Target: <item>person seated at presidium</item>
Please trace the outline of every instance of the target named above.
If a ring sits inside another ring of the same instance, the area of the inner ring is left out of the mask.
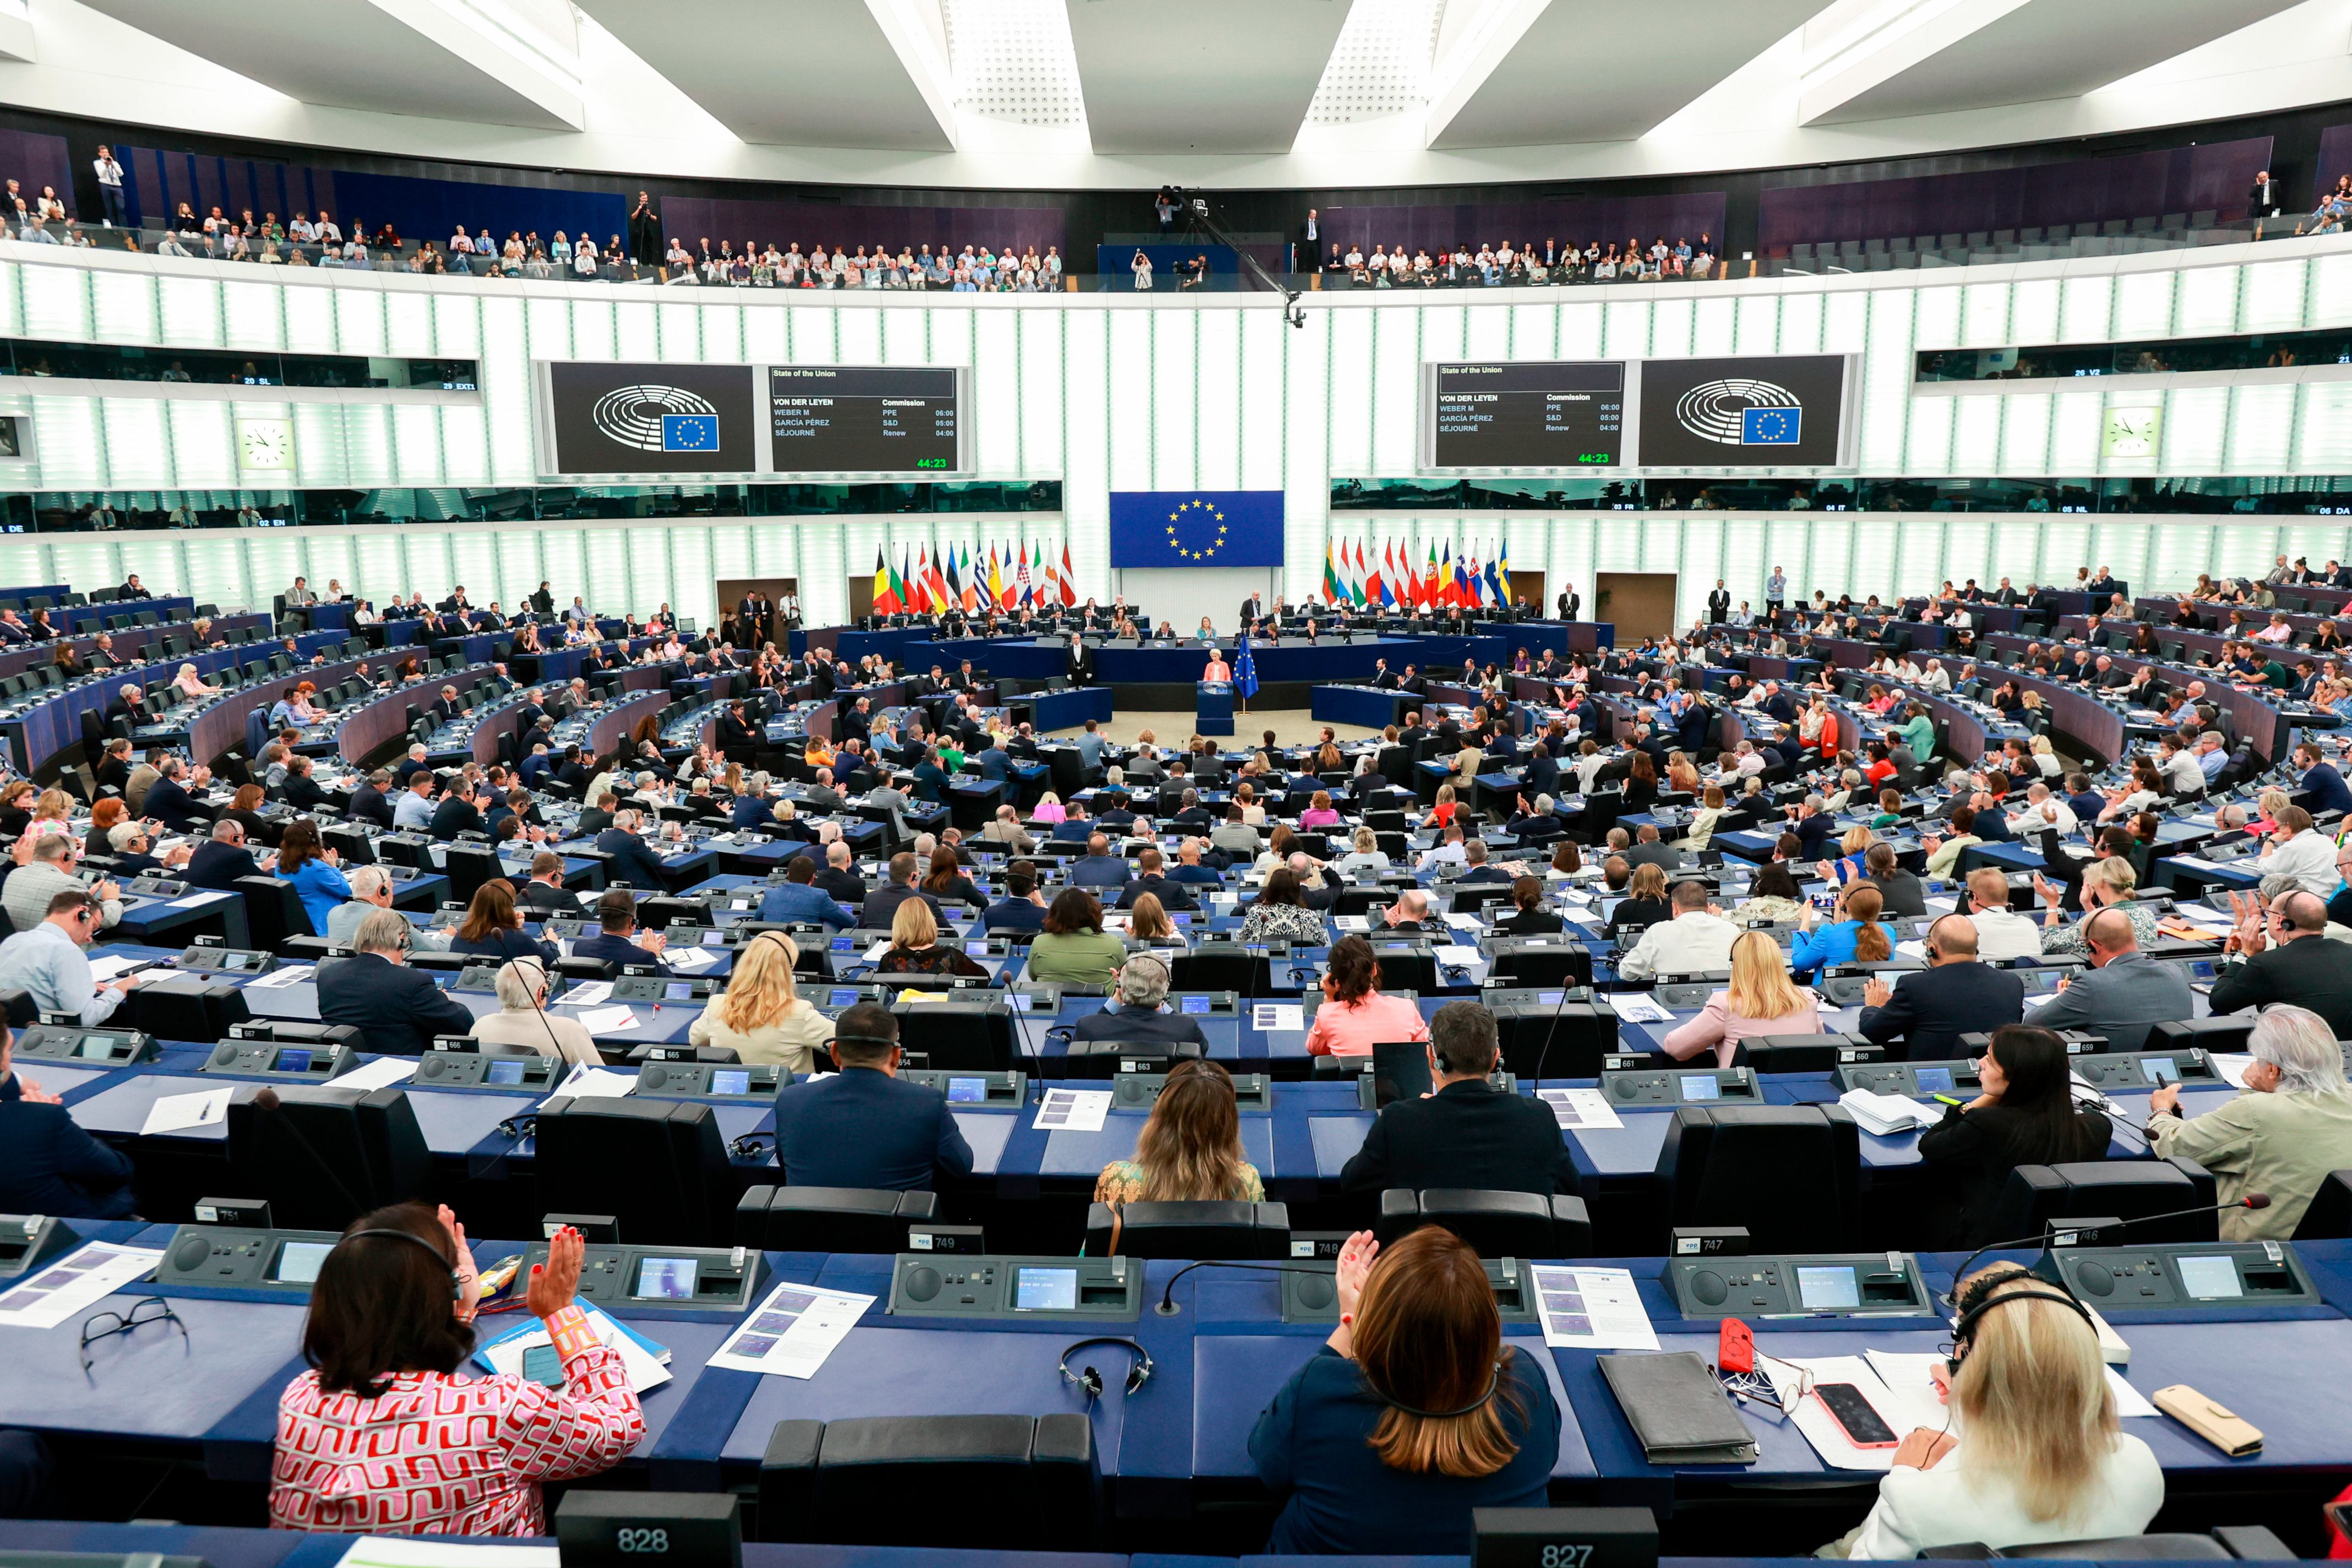
[[[1368,1232],[1349,1237],[1336,1265],[1340,1321],[1322,1349],[1290,1377],[1260,1416],[1248,1446],[1261,1480],[1284,1501],[1266,1550],[1283,1554],[1465,1554],[1473,1544],[1472,1510],[1482,1507],[1544,1508],[1563,1417],[1546,1378],[1526,1352],[1504,1345],[1493,1290],[1477,1254],[1445,1228],[1429,1225],[1382,1249]]]
[[[524,1374],[458,1375],[475,1349],[479,1282],[464,1232],[449,1211],[411,1203],[378,1209],[352,1223],[319,1268],[302,1336],[307,1369],[280,1395],[268,1504],[273,1527],[313,1531],[535,1536],[548,1533],[540,1484],[601,1474],[632,1453],[646,1434],[644,1416],[619,1352],[604,1347],[574,1299],[585,1249],[580,1233],[565,1226],[550,1239],[547,1262],[531,1266],[525,1296],[529,1310],[542,1321],[562,1362],[563,1384],[552,1389]]]
[[[1135,1158],[1108,1163],[1099,1175],[1093,1201],[1117,1205],[1135,1202],[1263,1202],[1265,1196],[1260,1173],[1244,1158],[1234,1088],[1225,1068],[1208,1061],[1187,1061],[1173,1065],[1138,1139]]]
[[[1977,1542],[1996,1550],[2041,1542],[2137,1535],[2165,1500],[2163,1471],[2145,1441],[2122,1432],[2095,1331],[2084,1308],[2013,1263],[1997,1263],[1963,1280],[1955,1295],[1954,1371],[1937,1380],[1965,1445],[1947,1433],[1916,1428],[1901,1441],[1874,1507],[1861,1526],[1815,1555],[1856,1560],[1909,1560],[1932,1548]]]

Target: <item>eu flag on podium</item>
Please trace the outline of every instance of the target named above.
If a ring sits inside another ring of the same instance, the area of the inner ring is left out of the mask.
[[[1245,700],[1255,695],[1258,689],[1254,662],[1248,637],[1244,634],[1240,637],[1234,669],[1235,691]]]

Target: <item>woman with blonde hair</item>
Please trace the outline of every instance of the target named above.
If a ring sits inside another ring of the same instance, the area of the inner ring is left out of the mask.
[[[195,665],[192,663],[182,663],[171,682],[172,689],[189,698],[205,698],[219,695],[223,688],[206,684],[202,679]]]
[[[939,943],[940,931],[930,905],[919,897],[910,897],[898,905],[891,925],[892,945],[876,961],[876,973],[887,974],[908,973],[986,975],[986,969],[965,954],[959,945]]]
[[[1773,1035],[1811,1035],[1822,1032],[1817,999],[1792,983],[1782,950],[1769,934],[1750,930],[1735,939],[1731,948],[1731,974],[1727,988],[1712,994],[1700,1014],[1667,1033],[1661,1047],[1677,1060],[1687,1060],[1712,1047],[1717,1066],[1729,1067],[1741,1041]]]
[[[1361,868],[1376,871],[1388,869],[1391,863],[1388,857],[1380,852],[1376,832],[1368,826],[1359,826],[1353,832],[1350,852],[1332,862],[1332,868],[1344,875]]]
[[[1211,1061],[1189,1060],[1173,1066],[1138,1139],[1135,1158],[1107,1164],[1099,1174],[1093,1201],[1104,1203],[1161,1202],[1264,1202],[1262,1176],[1244,1157],[1239,1132],[1236,1094],[1226,1068]]]
[[[1266,1550],[1282,1554],[1467,1554],[1474,1542],[1473,1510],[1484,1507],[1545,1508],[1549,1477],[1558,1456],[1562,1414],[1533,1354],[1504,1342],[1493,1289],[1476,1252],[1444,1226],[1422,1226],[1383,1249],[1367,1231],[1348,1237],[1336,1265],[1339,1326],[1276,1394],[1251,1436],[1248,1447],[1260,1479],[1284,1502]]]
[[[1138,896],[1129,910],[1129,932],[1139,940],[1160,944],[1186,945],[1182,935],[1174,925],[1160,901],[1155,894],[1144,893]]]
[[[1643,928],[1672,918],[1664,873],[1660,866],[1646,862],[1633,868],[1624,899],[1611,910],[1606,930],[1612,941],[1626,928]]]
[[[1452,821],[1457,810],[1457,791],[1452,783],[1439,784],[1434,798],[1434,804],[1421,824],[1423,828],[1433,828],[1442,832]]]
[[[1043,794],[1031,815],[1034,821],[1042,823],[1057,824],[1066,820],[1067,814],[1057,795],[1050,790]]]
[[[2068,924],[2061,906],[2065,889],[2035,874],[2035,889],[2045,908],[2041,948],[2044,955],[2063,954],[2088,956],[2084,933],[2091,916],[2102,909],[2118,907],[2131,923],[2138,945],[2145,950],[2158,941],[2158,917],[2153,907],[2137,901],[2137,874],[2127,857],[2118,854],[2084,865],[2078,899],[2082,917]]]
[[[67,835],[70,832],[73,806],[71,797],[60,789],[51,788],[40,793],[35,804],[31,829],[36,839],[53,834]]]
[[[2164,1503],[2164,1474],[2147,1443],[2122,1431],[2095,1328],[2085,1310],[2015,1263],[1997,1263],[1969,1278],[1956,1292],[1952,1355],[1958,1363],[1944,1388],[1953,1425],[1967,1434],[1963,1446],[1948,1433],[1916,1428],[1901,1442],[1871,1513],[1857,1530],[1817,1554],[1862,1560],[1909,1560],[1937,1547],[1974,1542],[1993,1549],[2140,1534]]]
[[[785,932],[763,931],[738,950],[726,989],[697,1016],[689,1029],[689,1044],[733,1049],[743,1063],[775,1066],[799,1074],[814,1070],[816,1051],[833,1033],[832,1022],[796,993],[793,973],[799,950]],[[921,907],[921,900],[909,900],[907,906]]]
[[[1686,754],[1677,752],[1670,755],[1667,772],[1667,788],[1671,791],[1696,795],[1702,784],[1698,773]]]

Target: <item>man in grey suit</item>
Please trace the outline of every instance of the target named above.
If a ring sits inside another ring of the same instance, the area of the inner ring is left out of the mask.
[[[2106,1036],[2111,1052],[2130,1052],[2141,1050],[2153,1023],[2192,1016],[2190,985],[2185,965],[2154,963],[2138,950],[2137,934],[2124,910],[2105,908],[2090,915],[2084,933],[2093,969],[2073,978],[2051,1001],[2031,1013],[2030,1022],[2053,1030],[2073,1029]]]
[[[1678,847],[1662,842],[1658,829],[1654,825],[1644,824],[1638,830],[1635,844],[1622,853],[1630,867],[1651,864],[1670,874],[1679,871],[1683,865],[1683,854]]]

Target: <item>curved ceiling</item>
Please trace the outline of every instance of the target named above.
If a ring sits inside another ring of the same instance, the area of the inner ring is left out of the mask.
[[[1877,159],[2154,128],[2352,99],[2352,0],[1748,0],[1696,7],[1633,0],[0,0],[0,101],[32,109],[211,133],[409,156],[621,174],[977,188],[1307,187],[1654,175]]]

